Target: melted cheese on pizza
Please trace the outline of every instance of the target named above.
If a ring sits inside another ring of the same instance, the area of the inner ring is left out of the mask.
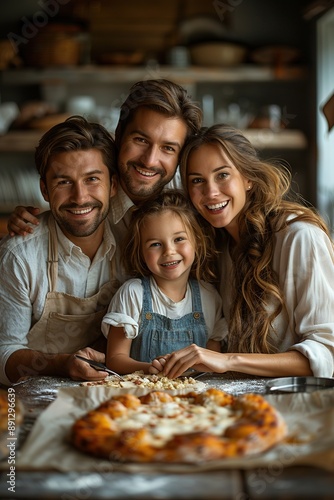
[[[142,405],[133,410],[129,410],[126,415],[114,419],[119,432],[130,429],[136,429],[145,428],[150,430],[151,440],[151,444],[155,446],[162,446],[176,434],[181,434],[202,431],[208,431],[213,434],[218,435],[222,435],[227,427],[234,423],[236,419],[235,412],[233,415],[229,408],[217,406],[214,402],[210,403],[205,406],[201,406],[189,403],[183,400],[175,401],[162,404],[164,405],[151,403],[148,405]]]

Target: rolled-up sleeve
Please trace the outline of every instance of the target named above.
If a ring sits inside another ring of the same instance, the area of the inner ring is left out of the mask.
[[[108,337],[110,326],[119,327],[125,328],[124,329],[125,336],[130,339],[134,339],[138,334],[140,319],[140,314],[142,303],[142,288],[141,281],[137,279],[133,279],[126,282],[121,286],[112,299],[108,308],[108,310],[102,321],[101,329],[104,336]]]
[[[102,326],[102,330],[103,334],[107,337],[108,336],[109,328],[107,325],[124,328],[126,338],[133,339],[138,336],[138,323],[136,322],[128,315],[114,312],[109,312],[104,316]]]

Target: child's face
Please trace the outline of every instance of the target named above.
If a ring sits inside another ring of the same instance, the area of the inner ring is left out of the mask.
[[[175,213],[171,211],[167,211],[162,213],[148,216],[144,222],[141,229],[141,252],[147,266],[158,282],[161,280],[176,280],[182,277],[188,279],[191,268],[195,258],[195,251],[193,242],[190,238],[182,219]]]

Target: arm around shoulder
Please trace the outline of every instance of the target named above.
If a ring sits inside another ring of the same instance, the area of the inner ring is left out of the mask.
[[[8,232],[10,236],[20,235],[25,236],[29,233],[33,233],[33,228],[27,224],[30,223],[34,225],[38,225],[40,223],[36,217],[40,212],[40,208],[29,206],[26,207],[22,206],[16,206],[13,212],[10,216],[8,220],[7,226]]]

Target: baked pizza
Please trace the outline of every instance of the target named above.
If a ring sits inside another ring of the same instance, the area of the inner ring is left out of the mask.
[[[201,393],[191,392],[187,394],[172,395],[163,391],[152,391],[145,395],[138,397],[131,393],[115,396],[78,419],[72,427],[71,440],[76,449],[91,455],[113,461],[149,463],[197,463],[228,458],[242,457],[262,452],[280,442],[286,435],[286,425],[280,413],[261,396],[254,394],[246,394],[236,397],[215,388],[211,388]]]
[[[80,385],[89,387],[98,386],[127,389],[138,388],[142,388],[154,390],[173,391],[182,390],[202,390],[207,386],[202,382],[197,381],[193,378],[188,376],[179,377],[175,379],[170,379],[167,377],[160,374],[146,374],[142,371],[137,371],[130,374],[122,375],[122,379],[115,376],[111,375],[102,380],[96,381],[90,381],[82,382]]]

